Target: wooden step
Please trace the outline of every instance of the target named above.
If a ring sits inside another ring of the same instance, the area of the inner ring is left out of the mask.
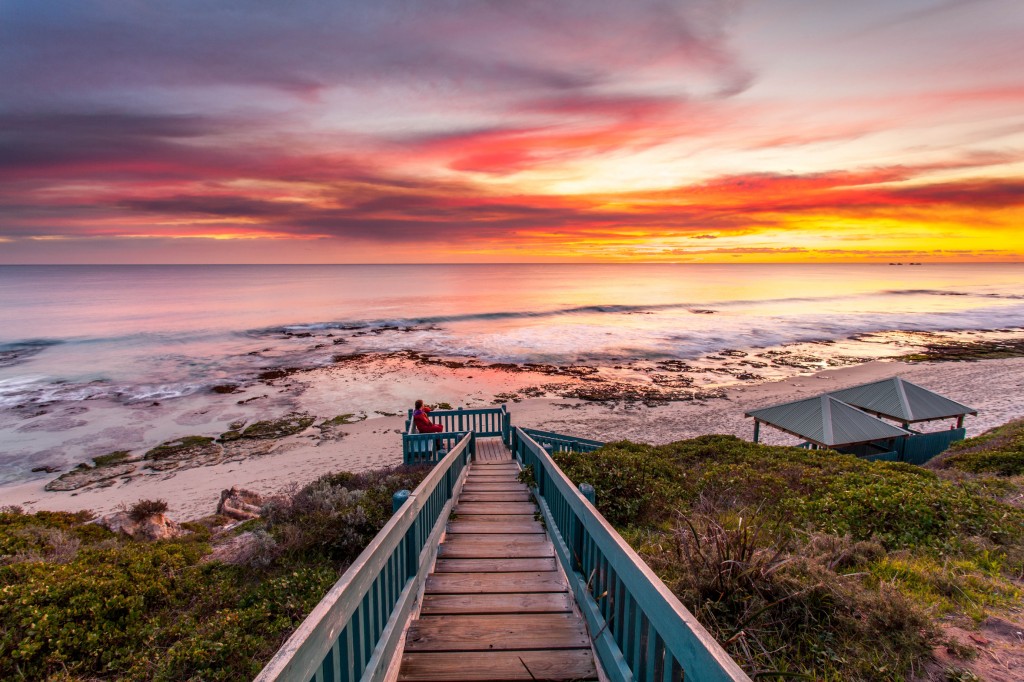
[[[530,493],[526,491],[496,491],[474,492],[468,492],[464,490],[459,497],[459,501],[464,502],[530,502]]]
[[[468,516],[461,520],[456,520],[449,523],[447,529],[447,533],[462,534],[492,534],[501,533],[524,534],[545,534],[545,529],[540,523],[531,519],[523,521],[507,521],[503,523],[497,523],[488,521],[478,522],[472,520],[473,516]]]
[[[439,547],[438,558],[533,558],[554,556],[554,547],[545,535],[518,534],[514,535],[506,534],[467,534],[463,535],[452,535]],[[472,540],[460,541],[462,537],[483,538],[497,538],[494,540]]]
[[[475,514],[460,516],[452,514],[451,521],[493,522],[499,523],[536,521],[538,516],[534,513],[528,514]]]
[[[483,515],[506,514],[533,514],[537,509],[535,505],[531,503],[499,503],[469,502],[467,503],[460,503],[455,506],[454,513],[458,515],[485,514]]]
[[[525,485],[518,483],[484,483],[466,482],[463,488],[463,492],[477,493],[478,492],[517,492],[515,493],[529,492]]]
[[[567,587],[560,573],[541,571],[536,572],[468,573],[436,573],[428,576],[425,582],[425,594],[464,594],[565,592]]]
[[[590,650],[566,649],[558,651],[527,651],[453,652],[415,652],[404,655],[399,682],[471,682],[477,680],[514,682],[538,680],[593,680],[598,678]]]
[[[491,615],[436,616],[417,620],[410,625],[406,641],[405,651],[484,651],[540,649],[544,650],[584,648],[589,651],[590,641],[583,623],[573,614],[503,614]]]
[[[483,558],[461,559],[438,559],[434,569],[434,573],[479,573],[502,572],[533,572],[556,571],[556,558],[507,558],[493,559]]]
[[[572,611],[572,597],[566,592],[550,592],[546,593],[494,593],[472,594],[425,594],[422,601],[421,616],[448,614],[478,614],[559,612],[567,613]]]

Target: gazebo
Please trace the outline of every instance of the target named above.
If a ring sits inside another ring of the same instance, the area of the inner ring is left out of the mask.
[[[744,415],[755,419],[754,442],[759,442],[760,424],[768,424],[784,432],[802,439],[813,446],[822,448],[835,449],[876,442],[890,442],[910,436],[910,431],[892,425],[827,394],[751,411]]]
[[[964,418],[967,414],[977,415],[976,410],[898,377],[894,377],[809,398],[750,411],[745,416],[754,418],[754,443],[759,441],[760,427],[763,423],[805,440],[805,447],[829,448],[863,457],[921,464],[948,448],[950,444],[965,437]],[[955,417],[956,425],[945,431],[922,433],[911,430],[911,424]],[[881,418],[899,422],[901,426],[895,426]]]
[[[919,386],[897,376],[887,379],[832,392],[829,395],[871,414],[901,423],[904,428],[908,428],[914,423],[950,418],[956,418],[956,428],[962,428],[965,415],[976,415],[978,411]]]

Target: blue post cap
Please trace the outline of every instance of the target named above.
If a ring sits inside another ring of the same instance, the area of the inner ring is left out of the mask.
[[[396,492],[393,496],[393,513],[397,513],[404,503],[409,499],[411,492],[407,488]]]
[[[581,493],[591,504],[596,505],[596,493],[595,488],[591,485],[587,483],[582,483],[578,486]]]
[[[547,443],[543,446],[545,450],[549,455],[553,455],[554,448],[552,444],[548,443]]]

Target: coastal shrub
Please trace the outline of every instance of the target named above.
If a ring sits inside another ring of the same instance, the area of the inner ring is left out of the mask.
[[[978,436],[953,444],[947,452],[935,462],[935,466],[974,473],[990,473],[1002,476],[1015,476],[1024,475],[1024,420],[1015,420]]]
[[[263,509],[268,528],[282,554],[294,557],[321,555],[335,562],[350,563],[374,537],[392,515],[392,495],[402,489],[414,489],[431,468],[402,466],[356,474],[345,472],[326,475],[305,486],[294,495],[289,505],[274,505]]]
[[[568,451],[556,453],[553,458],[575,483],[590,483],[595,488],[598,508],[613,525],[630,525],[650,520],[669,511],[668,504],[679,497],[679,489],[685,481],[685,476],[661,450],[627,441],[608,444],[590,454]]]
[[[151,516],[165,513],[168,508],[168,504],[166,500],[161,499],[149,500],[143,499],[134,503],[128,510],[130,518],[136,522],[140,522]]]
[[[660,446],[614,443],[589,454],[555,453],[555,459],[575,484],[587,482],[596,488],[598,508],[752,676],[803,676],[825,680],[903,680],[929,656],[937,635],[931,619],[942,614],[983,618],[990,610],[1012,608],[1021,599],[1020,579],[1024,573],[1024,509],[1002,500],[1021,496],[1013,481],[959,474],[955,481],[924,468],[902,463],[869,462],[834,452],[758,445],[730,436],[707,436]]]
[[[186,523],[192,534],[169,540],[138,542],[89,522],[93,514],[50,512],[24,514],[12,509],[0,513],[0,670],[0,679],[251,680],[391,515],[391,495],[400,488],[414,488],[429,469],[400,468],[360,474],[340,473],[326,476],[298,491],[295,504],[273,505],[272,519],[248,521],[243,532],[252,533],[247,555],[232,563],[210,560],[211,544],[219,539],[206,523]],[[222,534],[223,542],[235,537],[234,531]]]

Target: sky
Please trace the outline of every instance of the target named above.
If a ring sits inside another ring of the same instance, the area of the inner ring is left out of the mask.
[[[1024,261],[1024,3],[1019,0],[294,0],[45,0],[0,0],[0,264],[79,263],[387,263],[632,261],[760,262]]]

